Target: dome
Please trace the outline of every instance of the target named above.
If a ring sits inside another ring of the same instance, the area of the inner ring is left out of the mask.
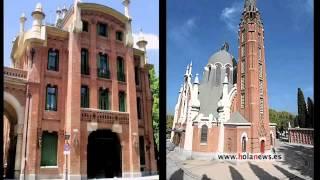
[[[233,57],[228,51],[229,49],[229,45],[226,43],[224,43],[223,47],[217,52],[212,55],[209,59],[208,64],[212,64],[213,65],[218,62],[224,65],[228,63],[231,65],[233,65],[233,60],[232,62]]]

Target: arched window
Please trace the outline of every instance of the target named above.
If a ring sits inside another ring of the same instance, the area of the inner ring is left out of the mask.
[[[53,111],[57,111],[57,96],[58,90],[56,85],[54,86],[53,86],[49,84],[48,86],[47,84],[46,91],[46,103],[45,110]]]
[[[100,88],[99,91],[99,109],[105,110],[109,110],[110,106],[109,108],[109,90],[107,89]]]
[[[246,152],[246,138],[244,135],[242,138],[242,152]]]
[[[208,79],[207,77],[208,82],[210,79],[211,70],[211,66],[209,66]]]
[[[231,80],[231,70],[229,65],[226,66],[226,71],[228,79],[228,82],[232,81]]]
[[[216,66],[216,84],[217,86],[221,84],[221,65],[220,64],[216,64],[217,68]]]
[[[205,125],[204,124],[201,128],[201,139],[200,143],[207,143],[207,141],[208,127]]]
[[[125,76],[124,67],[125,69],[124,64],[124,59],[122,57],[118,56],[117,59],[117,71],[118,81],[126,82],[125,81]]]
[[[48,59],[47,68],[48,70],[57,71],[59,70],[59,51],[56,49],[54,49],[50,48],[48,52]]]

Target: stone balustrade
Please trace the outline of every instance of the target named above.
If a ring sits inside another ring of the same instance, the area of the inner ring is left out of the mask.
[[[88,108],[81,108],[81,121],[95,122],[112,124],[116,122],[117,122],[120,124],[128,124],[129,122],[129,113],[125,112],[112,111],[108,110],[104,110]]]
[[[13,78],[26,79],[27,77],[27,71],[20,69],[5,67],[4,68],[4,76],[12,77]]]
[[[289,142],[291,143],[308,144],[313,145],[314,143],[314,129],[310,128],[289,128]]]

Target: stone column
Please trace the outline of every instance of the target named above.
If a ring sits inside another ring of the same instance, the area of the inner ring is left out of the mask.
[[[22,160],[21,158],[22,152],[23,134],[22,130],[23,132],[23,126],[22,124],[18,124],[16,127],[17,133],[17,142],[16,147],[15,164],[15,173],[14,177],[17,179],[19,179],[21,168],[21,164]]]
[[[127,89],[126,94],[127,112],[129,112],[129,143],[130,165],[130,173],[124,175],[135,176],[141,176],[140,169],[139,148],[139,143],[138,122],[137,114],[136,99],[136,89],[134,73],[134,69],[133,50],[131,47],[127,47],[125,58],[125,63],[126,81]]]

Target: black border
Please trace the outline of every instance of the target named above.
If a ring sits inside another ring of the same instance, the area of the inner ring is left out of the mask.
[[[159,156],[160,160],[159,165],[159,179],[166,179],[166,97],[167,99],[166,92],[166,29],[166,0],[159,0],[159,48],[160,46],[159,53]]]
[[[0,90],[1,94],[0,97],[0,110],[1,108],[0,117],[1,115],[0,119],[1,123],[0,124],[0,139],[1,143],[0,148],[1,153],[0,162],[0,179],[2,179],[3,172],[3,103],[4,105],[3,96],[3,87],[4,83],[3,78],[3,67],[4,61],[3,52],[4,46],[3,41],[4,43],[3,37],[4,25],[3,21],[4,17],[4,2],[3,0],[1,4],[2,15],[1,22],[0,24],[2,25],[1,32],[1,37],[0,35],[2,42],[2,46],[3,46],[0,51],[1,57],[2,57],[2,61],[0,64],[0,70],[1,74],[0,77]]]
[[[314,163],[314,179],[318,179],[315,177],[320,177],[319,174],[319,170],[320,170],[319,166],[320,160],[320,129],[320,95],[319,97],[320,89],[320,61],[319,63],[320,55],[320,37],[319,39],[320,26],[319,21],[320,23],[320,13],[319,8],[320,4],[319,0],[314,0],[314,111]]]

